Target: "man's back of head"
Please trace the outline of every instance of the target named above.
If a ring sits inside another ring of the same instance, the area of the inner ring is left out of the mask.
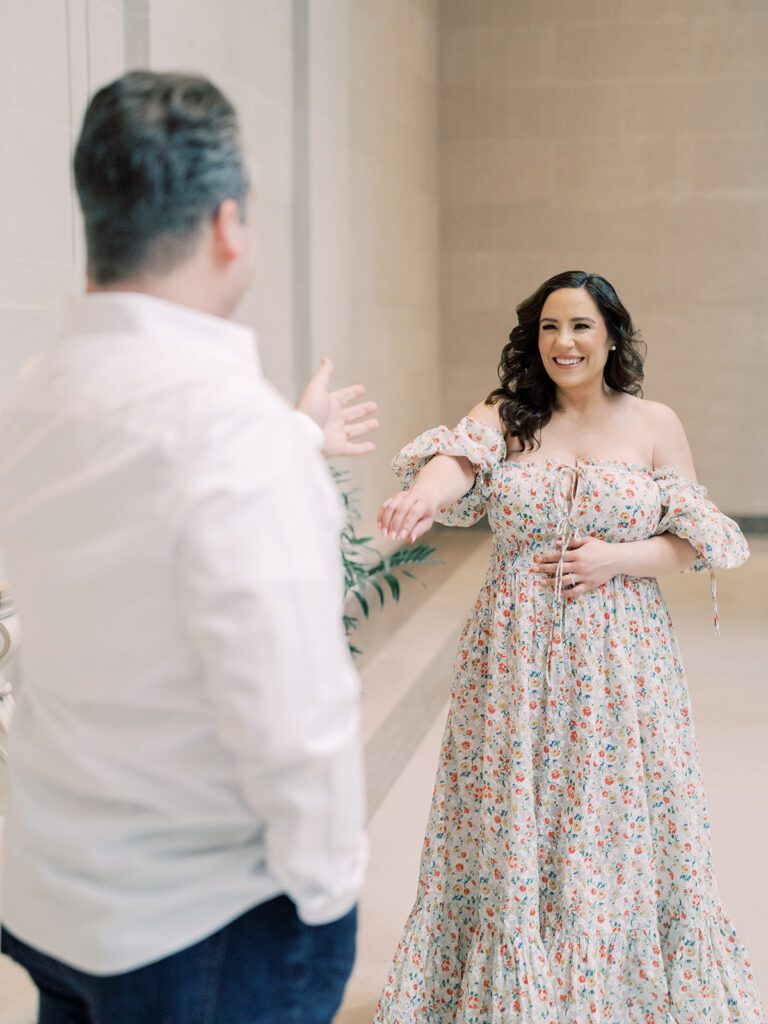
[[[75,181],[85,223],[90,290],[144,291],[219,315],[228,315],[250,279],[248,231],[245,227],[249,182],[235,109],[218,88],[204,78],[186,74],[131,71],[97,92],[87,110],[74,158]]]

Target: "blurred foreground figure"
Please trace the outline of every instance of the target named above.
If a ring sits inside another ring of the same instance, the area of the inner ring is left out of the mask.
[[[260,375],[252,332],[227,320],[251,278],[253,215],[235,111],[219,90],[202,78],[134,71],[99,92],[89,106],[74,160],[88,244],[89,294],[71,304],[61,337],[24,370],[4,413],[0,492],[0,536],[9,553],[9,574],[24,630],[24,682],[10,738],[10,799],[4,855],[3,950],[27,969],[40,991],[41,1023],[330,1022],[339,1004],[353,961],[356,902],[366,862],[357,683],[341,625],[340,507],[320,454],[353,454],[372,446],[349,441],[372,428],[372,404],[347,407],[362,388],[329,394],[327,361],[302,400],[323,429],[289,408]]]

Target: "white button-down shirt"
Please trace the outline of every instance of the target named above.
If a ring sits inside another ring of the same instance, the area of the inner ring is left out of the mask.
[[[23,683],[10,737],[10,798],[5,830],[3,917],[8,930],[39,950],[93,974],[117,973],[148,963],[198,941],[250,908],[283,892],[293,899],[305,923],[327,923],[352,909],[361,886],[365,851],[358,680],[343,637],[339,499],[306,425],[258,374],[253,333],[229,322],[144,295],[98,293],[72,303],[62,336],[23,371],[4,412],[0,429],[0,536],[23,631]]]

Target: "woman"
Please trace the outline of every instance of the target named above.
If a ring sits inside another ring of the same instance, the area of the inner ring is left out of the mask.
[[[490,568],[460,642],[451,704],[421,864],[419,890],[383,992],[375,1020],[389,1024],[636,1024],[765,1021],[747,956],[720,904],[713,872],[704,792],[686,682],[671,622],[655,577],[663,573],[740,565],[749,553],[737,526],[704,497],[682,426],[670,408],[639,398],[643,364],[631,319],[610,283],[596,275],[570,271],[551,278],[517,308],[518,321],[501,356],[500,386],[453,429],[428,430],[400,452],[392,464],[407,488],[383,504],[379,522],[385,534],[415,540],[435,522],[469,526],[487,512],[495,536]]]

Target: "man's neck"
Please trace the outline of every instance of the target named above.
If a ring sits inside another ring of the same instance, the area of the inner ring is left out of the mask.
[[[86,293],[135,293],[147,295],[217,317],[228,318],[232,311],[228,304],[219,296],[212,294],[212,290],[197,278],[185,275],[170,274],[163,277],[136,276],[108,284],[100,284],[88,278]]]

